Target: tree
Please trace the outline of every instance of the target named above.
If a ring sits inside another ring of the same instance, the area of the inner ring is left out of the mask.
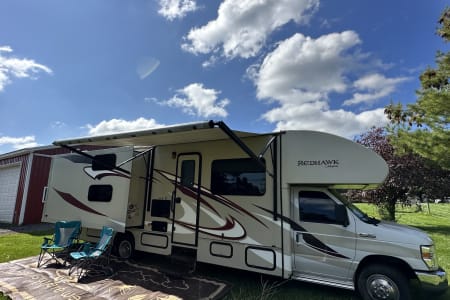
[[[441,168],[435,164],[431,164],[422,157],[416,154],[412,153],[397,154],[393,146],[390,142],[386,129],[382,128],[372,128],[371,130],[363,134],[356,139],[356,142],[370,148],[380,155],[387,163],[389,167],[389,173],[385,181],[380,187],[373,191],[365,192],[365,196],[387,213],[384,218],[390,220],[395,220],[395,206],[397,202],[403,203],[408,201],[408,198],[415,196],[422,200],[426,198],[439,198],[444,197],[450,194],[450,172]]]
[[[385,108],[385,113],[391,123],[390,130],[392,134],[392,142],[398,152],[405,153],[411,151],[427,159],[435,162],[445,169],[450,169],[450,155],[448,155],[450,147],[450,133],[449,129],[450,111],[450,52],[445,53],[438,51],[436,57],[436,68],[429,67],[420,75],[421,87],[416,93],[418,97],[416,103],[409,104],[405,107],[401,104],[394,104],[392,103]],[[443,38],[445,42],[450,41],[450,7],[444,9],[439,21],[440,26],[436,33]]]

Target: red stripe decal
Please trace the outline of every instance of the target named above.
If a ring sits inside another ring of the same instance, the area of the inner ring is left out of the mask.
[[[70,204],[84,211],[102,216],[107,216],[103,214],[102,214],[82,203],[74,197],[71,194],[60,191],[56,189],[54,189],[62,198],[64,200]]]

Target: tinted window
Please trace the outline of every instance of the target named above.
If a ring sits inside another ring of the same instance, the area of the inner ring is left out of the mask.
[[[211,190],[214,194],[231,195],[264,195],[266,188],[266,178],[265,169],[253,159],[229,159],[225,160],[217,160],[212,162],[211,186]]]
[[[96,171],[101,170],[112,170],[116,165],[116,155],[114,154],[104,154],[102,155],[96,155],[93,160],[92,163],[92,170]]]
[[[151,203],[151,216],[169,218],[170,214],[170,200],[163,200],[153,199]]]
[[[194,186],[195,172],[195,161],[193,160],[185,160],[182,162],[181,171],[181,185],[191,188]]]
[[[305,222],[328,223],[337,223],[335,210],[336,204],[328,195],[322,192],[316,191],[299,191],[299,206],[300,220]]]
[[[111,185],[92,185],[89,187],[88,196],[88,200],[90,201],[103,202],[107,202],[111,201],[112,197],[112,191],[113,189]]]

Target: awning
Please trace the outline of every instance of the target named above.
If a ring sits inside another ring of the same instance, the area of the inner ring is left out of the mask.
[[[152,146],[176,144],[227,139],[230,137],[221,129],[215,125],[219,124],[212,121],[204,122],[192,123],[168,126],[145,130],[118,133],[114,134],[98,136],[92,136],[53,141],[53,144],[59,146],[68,145],[72,146],[77,145],[90,145],[109,146],[113,147],[118,146]],[[238,138],[261,135],[256,133],[233,131]]]

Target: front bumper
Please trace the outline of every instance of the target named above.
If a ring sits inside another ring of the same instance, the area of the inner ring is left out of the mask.
[[[429,272],[417,271],[415,272],[417,277],[421,284],[421,288],[427,291],[439,293],[442,293],[446,291],[448,287],[448,283],[446,271],[441,268],[437,269],[439,270]]]

